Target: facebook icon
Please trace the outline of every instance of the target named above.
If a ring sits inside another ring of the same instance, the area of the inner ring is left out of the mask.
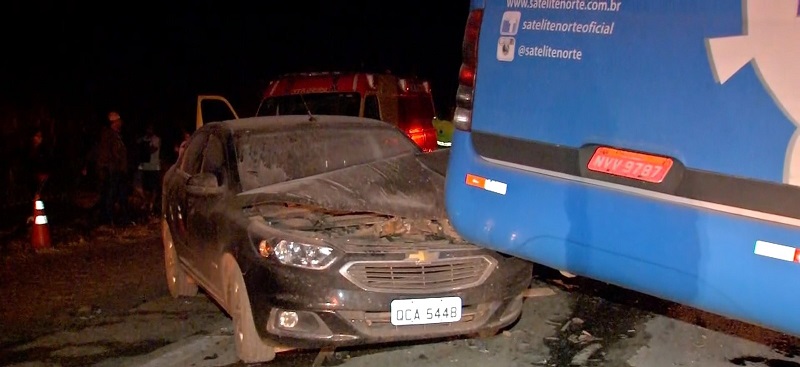
[[[501,26],[501,35],[516,35],[519,25],[521,14],[519,11],[506,11],[503,15]]]

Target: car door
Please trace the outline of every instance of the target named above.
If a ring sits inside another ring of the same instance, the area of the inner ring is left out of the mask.
[[[228,100],[222,96],[212,95],[198,95],[197,98],[196,109],[196,129],[202,127],[205,123],[228,120],[234,119],[238,119],[238,115]]]
[[[372,119],[381,120],[381,116],[379,103],[377,95],[373,93],[368,93],[364,98],[364,106],[363,110],[362,117]]]
[[[188,216],[188,236],[189,242],[195,251],[197,268],[205,274],[212,274],[220,257],[218,244],[219,232],[226,224],[228,216],[226,200],[231,198],[227,195],[229,180],[229,176],[227,166],[225,145],[223,136],[217,132],[212,132],[208,137],[203,152],[203,158],[199,172],[189,178],[186,192],[187,198],[187,204],[190,209]]]
[[[170,211],[172,220],[171,227],[174,242],[180,259],[186,264],[194,268],[196,263],[195,246],[190,240],[189,231],[189,217],[194,210],[187,194],[189,179],[200,172],[202,165],[203,153],[209,135],[204,131],[199,131],[192,136],[181,158],[180,164],[176,166],[172,180],[176,180],[170,186],[174,188],[170,194],[173,199],[170,203]]]

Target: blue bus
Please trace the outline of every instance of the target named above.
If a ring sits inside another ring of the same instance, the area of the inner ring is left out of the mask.
[[[800,157],[800,0],[472,0],[464,38],[453,140],[447,174],[446,197],[447,211],[458,233],[474,243],[541,264],[791,334],[800,335]]]

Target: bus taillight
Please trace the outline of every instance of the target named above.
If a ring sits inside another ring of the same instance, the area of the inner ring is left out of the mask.
[[[471,121],[472,103],[476,78],[476,72],[478,57],[478,41],[483,13],[483,9],[475,9],[470,12],[465,29],[464,39],[462,46],[462,63],[459,73],[459,85],[456,97],[456,109],[454,115],[454,125],[457,129],[467,131],[471,130]]]

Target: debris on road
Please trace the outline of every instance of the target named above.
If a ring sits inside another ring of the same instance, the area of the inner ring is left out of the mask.
[[[562,324],[562,323],[557,321],[551,320],[545,320],[545,322],[547,325],[554,326],[561,326]]]
[[[577,285],[569,284],[565,283],[565,282],[559,279],[555,279],[550,282],[559,286],[565,290],[572,290],[579,287]]]
[[[529,288],[525,290],[522,294],[524,298],[533,298],[538,297],[551,296],[557,294],[551,288],[547,287],[540,287],[538,288]]]
[[[602,348],[602,345],[599,343],[595,343],[587,346],[580,351],[573,357],[571,361],[571,365],[576,366],[581,366],[586,365],[593,354]]]
[[[540,366],[548,365],[548,361],[547,359],[543,359],[541,360],[535,361],[531,363],[531,365],[535,365]]]
[[[578,337],[578,341],[581,343],[587,343],[595,341],[599,341],[603,339],[595,337],[585,330],[584,329]]]
[[[488,353],[489,351],[487,347],[487,345],[485,341],[478,339],[466,339],[465,341],[469,349],[477,350],[482,353]]]
[[[569,319],[561,328],[561,332],[564,332],[568,330],[572,323],[571,319],[570,321]]]
[[[331,361],[331,362],[335,361],[335,347],[325,347],[321,348],[319,352],[312,365],[314,367],[320,367],[327,361]]]

